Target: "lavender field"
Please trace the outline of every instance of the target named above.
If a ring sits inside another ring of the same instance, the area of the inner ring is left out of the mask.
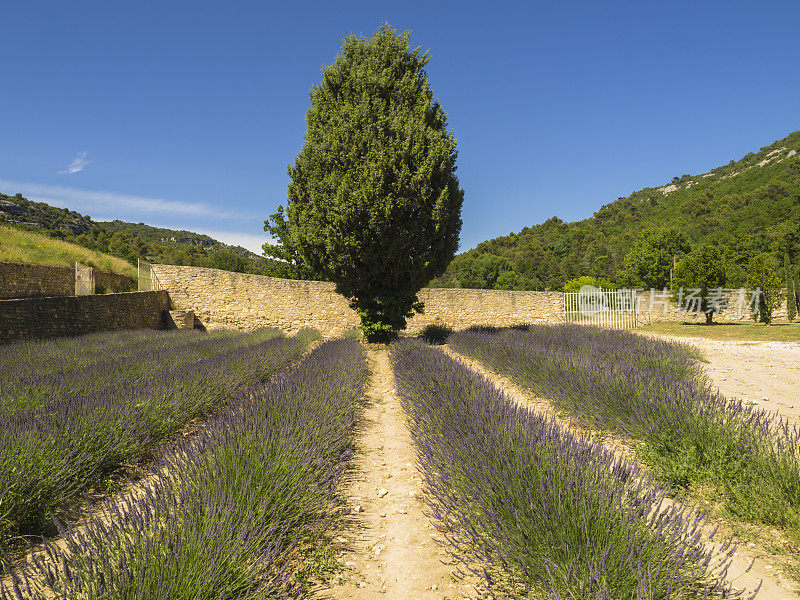
[[[641,443],[639,455],[673,491],[700,485],[712,485],[721,496],[727,511],[738,519],[781,527],[794,537],[800,534],[800,430],[776,415],[719,394],[706,380],[700,363],[688,345],[655,340],[623,331],[610,331],[578,326],[537,326],[524,329],[474,330],[455,333],[447,340],[450,348],[476,359],[534,393],[547,398],[590,428],[611,430]]]
[[[140,332],[90,335],[66,340],[15,343],[0,347],[2,371],[0,394],[0,545],[4,556],[13,555],[31,539],[54,532],[52,516],[69,510],[87,491],[104,489],[110,477],[157,454],[159,445],[193,420],[204,416],[226,402],[238,390],[266,381],[298,359],[310,341],[319,335],[307,332],[288,339],[274,329],[246,334],[230,333],[206,335],[193,332]]]
[[[291,598],[302,592],[302,585],[292,576],[294,551],[327,527],[337,498],[337,488],[352,449],[352,440],[362,407],[361,400],[367,376],[363,347],[352,341],[335,341],[322,344],[297,366],[276,376],[270,383],[252,383],[235,394],[223,409],[207,421],[196,436],[179,443],[159,460],[155,476],[145,488],[108,505],[108,514],[89,519],[81,527],[65,534],[63,545],[47,544],[43,553],[34,556],[24,569],[15,570],[13,583],[0,592],[0,598],[113,598],[117,599],[208,598]]]
[[[515,598],[532,590],[544,590],[549,598],[567,599],[722,598],[745,597],[725,582],[725,570],[734,548],[728,543],[715,555],[702,544],[702,516],[681,506],[663,503],[666,491],[637,468],[544,417],[514,403],[488,381],[433,347],[417,341],[404,341],[393,346],[391,354],[400,393],[407,411],[424,478],[430,511],[438,529],[445,534],[455,559],[483,578],[488,588],[504,590]]]
[[[314,579],[306,558],[346,532],[361,536],[346,507],[374,506],[377,528],[406,513],[395,474],[383,472],[397,441],[377,434],[369,448],[360,436],[366,405],[376,419],[385,414],[384,399],[395,398],[394,423],[406,432],[407,463],[410,479],[421,478],[422,494],[415,540],[429,539],[428,521],[434,525],[463,585],[479,582],[476,594],[502,598],[657,600],[756,597],[757,588],[742,589],[727,575],[738,551],[732,537],[715,535],[705,513],[675,500],[676,492],[698,484],[718,486],[732,515],[794,531],[798,504],[798,432],[773,416],[718,395],[707,380],[698,355],[689,348],[628,333],[572,326],[507,329],[481,328],[451,334],[447,345],[543,396],[591,430],[610,430],[636,441],[637,462],[622,459],[555,419],[523,407],[486,378],[423,339],[403,339],[388,346],[369,346],[352,339],[327,341],[308,351],[320,334],[308,329],[288,338],[275,329],[250,332],[123,332],[0,346],[0,536],[3,557],[0,599],[238,599],[315,597],[330,580]],[[347,497],[356,447],[383,456],[359,476],[382,504]],[[391,538],[376,532],[366,558],[374,564]],[[395,547],[386,551],[386,571],[409,555]],[[353,573],[329,555],[324,569]],[[413,597],[434,599],[438,584]],[[360,598],[372,598],[359,583],[350,589]],[[374,588],[374,598],[388,592],[382,583]],[[332,599],[351,597],[341,590]]]

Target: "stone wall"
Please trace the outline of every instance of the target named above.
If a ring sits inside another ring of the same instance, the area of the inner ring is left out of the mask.
[[[162,330],[165,326],[165,315],[170,307],[169,295],[164,291],[153,291],[81,296],[67,296],[0,300],[0,340],[6,340],[74,335],[108,330],[149,328]]]
[[[18,298],[60,296],[71,296],[75,294],[75,272],[73,268],[60,266],[5,262],[0,262],[0,298]],[[94,274],[97,293],[132,291],[136,288],[133,280],[125,276],[95,269]]]
[[[639,322],[646,324],[660,322],[690,322],[705,323],[705,314],[697,312],[696,305],[692,300],[681,300],[682,306],[691,308],[691,313],[684,310],[678,310],[676,302],[669,298],[668,294],[662,291],[645,291],[638,293],[639,313]],[[720,300],[720,305],[724,307],[720,312],[714,315],[714,321],[719,323],[744,322],[752,320],[751,311],[753,297],[752,292],[744,289],[725,290]],[[782,301],[780,307],[773,312],[773,319],[786,319],[787,313],[786,301]],[[785,290],[783,296],[785,298]]]
[[[154,287],[168,291],[176,309],[192,310],[198,319],[198,325],[210,329],[230,328],[249,329],[270,326],[292,333],[305,326],[317,328],[325,335],[338,335],[358,325],[360,321],[345,299],[335,293],[333,283],[289,280],[189,266],[152,265]],[[409,319],[408,331],[414,334],[429,324],[438,324],[460,329],[475,325],[545,324],[563,322],[564,294],[559,292],[518,291],[424,288],[418,295],[425,305],[425,312]],[[639,322],[679,321],[704,322],[705,316],[677,310],[675,303],[661,293],[639,292]],[[728,293],[727,310],[713,319],[718,322],[746,321],[750,319],[749,294],[742,296],[739,289]],[[776,312],[775,318],[786,318],[785,304]]]
[[[152,265],[154,288],[168,291],[175,308],[193,311],[204,327],[210,330],[222,328],[250,329],[269,326],[292,332],[304,327],[314,327],[326,335],[338,335],[358,325],[360,320],[343,297],[335,293],[333,283],[290,280],[197,267],[164,265]],[[425,314],[413,316],[407,327],[413,334],[429,324],[439,324],[458,329],[474,325],[510,325],[524,323],[553,323],[562,320],[563,295],[559,292],[540,292],[425,288],[418,294],[425,305]]]
[[[75,295],[75,275],[74,270],[67,267],[31,264],[0,262],[0,298],[21,298],[41,296],[58,296]]]

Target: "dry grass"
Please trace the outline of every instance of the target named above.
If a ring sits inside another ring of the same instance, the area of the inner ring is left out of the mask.
[[[43,235],[17,229],[4,225],[0,225],[0,261],[26,263],[66,266],[74,267],[76,261],[103,271],[112,272],[137,279],[137,268],[122,259],[98,252],[93,251],[65,241],[50,238]]]
[[[702,324],[669,322],[658,323],[641,326],[634,331],[644,333],[653,333],[689,337],[695,337],[718,340],[769,341],[800,342],[800,322],[790,323],[784,320],[772,324],[768,326],[760,323],[749,322],[737,323],[721,323],[708,326]]]

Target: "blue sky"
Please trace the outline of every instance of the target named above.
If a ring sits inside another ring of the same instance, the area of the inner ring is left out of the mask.
[[[599,207],[644,186],[658,186],[683,173],[701,173],[768,144],[800,128],[800,2],[466,2],[185,2],[45,1],[0,2],[3,42],[0,52],[0,192],[51,202],[104,220],[113,218],[202,232],[255,249],[266,239],[262,221],[286,200],[286,167],[302,146],[309,89],[336,54],[347,33],[371,34],[385,19],[399,30],[412,29],[412,43],[430,51],[429,80],[458,139],[460,180],[465,191],[461,250],[556,215],[568,221],[588,217]]]

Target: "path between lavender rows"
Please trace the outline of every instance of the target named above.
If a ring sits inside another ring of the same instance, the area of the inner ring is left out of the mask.
[[[338,560],[348,568],[341,575],[342,583],[336,582],[321,592],[321,596],[335,600],[343,599],[452,600],[477,598],[474,580],[455,581],[456,567],[447,565],[449,554],[436,543],[441,538],[423,512],[422,479],[416,467],[416,457],[410,433],[395,389],[394,378],[385,347],[368,347],[371,378],[363,430],[359,436],[354,464],[344,490],[350,508],[349,525],[335,540],[342,548]]]

